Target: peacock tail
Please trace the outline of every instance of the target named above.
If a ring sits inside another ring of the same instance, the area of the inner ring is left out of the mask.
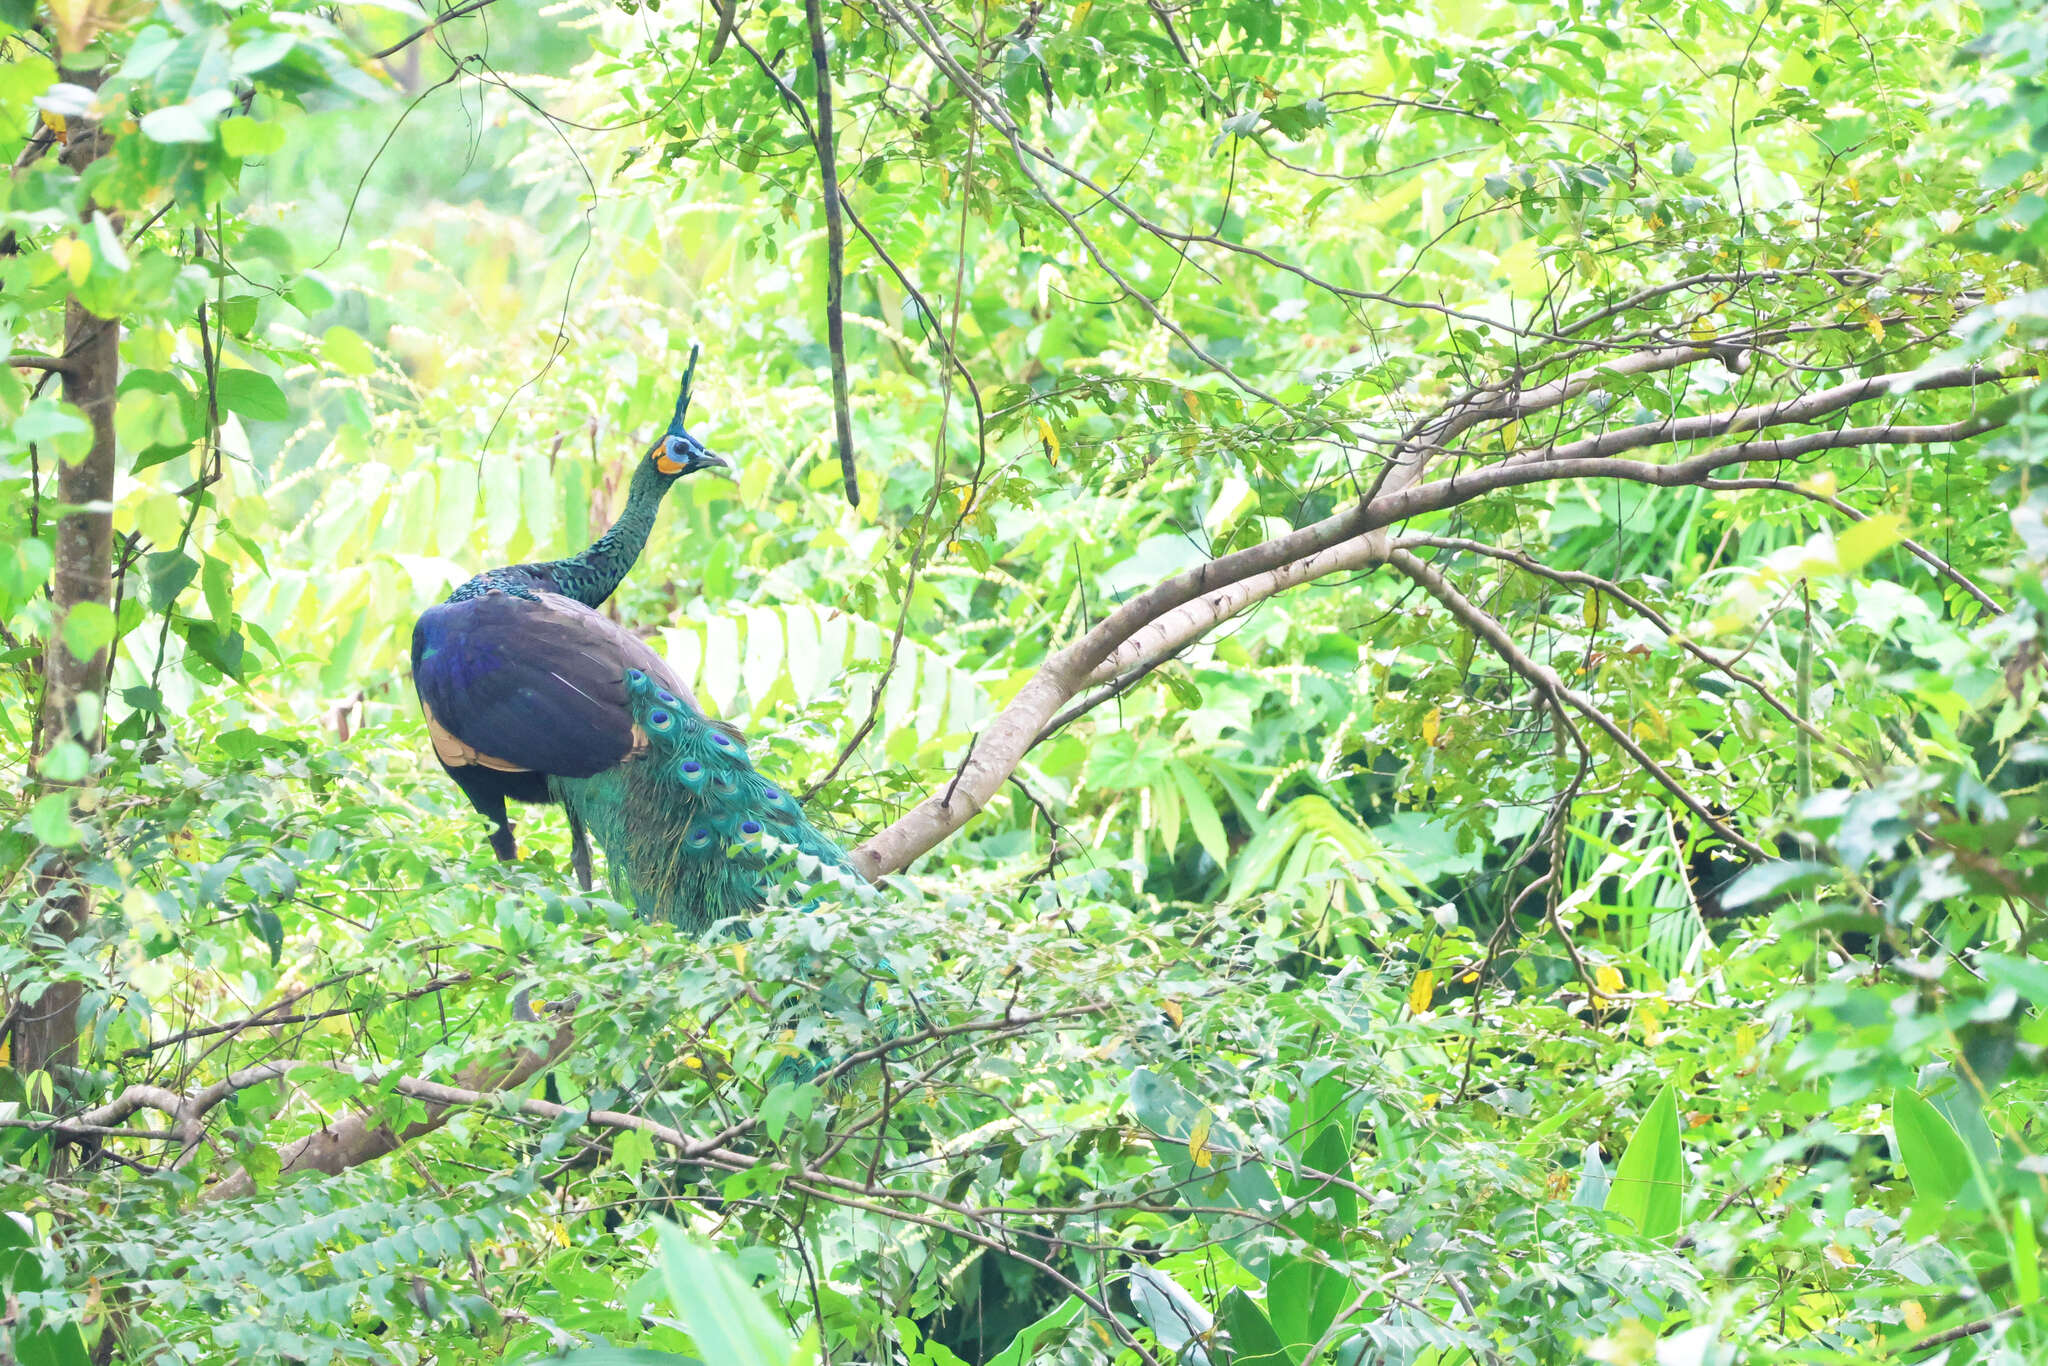
[[[623,677],[633,725],[631,752],[617,765],[589,777],[551,777],[550,789],[604,850],[620,899],[631,898],[643,918],[665,920],[687,934],[700,935],[718,922],[752,913],[765,903],[777,861],[788,856],[808,856],[795,858],[798,872],[815,881],[818,867],[856,878],[842,848],[808,821],[795,798],[757,773],[736,730],[709,718],[644,670],[631,668]]]

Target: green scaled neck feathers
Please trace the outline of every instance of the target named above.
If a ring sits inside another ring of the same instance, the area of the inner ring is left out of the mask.
[[[637,461],[629,486],[627,502],[617,521],[593,544],[580,553],[560,560],[522,567],[535,577],[550,581],[544,585],[590,607],[599,607],[611,596],[642,553],[655,522],[662,501],[679,478],[706,468],[730,469],[729,462],[708,450],[685,426],[698,350],[694,347],[668,429]]]

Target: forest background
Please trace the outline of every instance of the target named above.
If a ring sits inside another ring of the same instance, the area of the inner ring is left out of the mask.
[[[493,4],[0,0],[0,329],[0,737],[6,1068],[0,1068],[0,1328],[16,1361],[980,1363],[2033,1362],[2045,1357],[2041,783],[2048,511],[2038,370],[2048,29],[2037,6],[1694,0],[1521,6],[1478,0]],[[699,344],[694,424],[737,476],[686,480],[615,603],[879,880],[875,895],[765,916],[747,941],[691,942],[573,884],[560,819],[529,814],[524,861],[501,868],[427,747],[404,664],[413,617],[478,568],[574,551],[607,523]],[[841,1061],[800,1084],[783,1063],[814,1048]]]

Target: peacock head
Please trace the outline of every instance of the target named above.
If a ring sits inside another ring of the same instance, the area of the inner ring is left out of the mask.
[[[732,469],[731,463],[710,450],[684,426],[684,420],[691,400],[692,384],[698,351],[694,345],[669,428],[647,452],[646,460],[653,472],[667,482],[706,469]]]

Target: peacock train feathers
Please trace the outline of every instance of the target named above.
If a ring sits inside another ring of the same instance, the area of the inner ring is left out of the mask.
[[[794,798],[755,771],[739,732],[702,714],[685,683],[639,638],[595,610],[617,586],[643,549],[661,500],[677,477],[724,464],[683,428],[691,381],[687,374],[670,427],[636,468],[626,509],[616,524],[587,550],[569,559],[486,570],[420,616],[412,639],[413,676],[437,757],[475,808],[493,822],[491,845],[502,860],[517,856],[506,800],[564,804],[578,844],[578,873],[588,886],[585,830],[605,850],[615,889],[649,919],[662,919],[692,934],[762,905],[774,860],[788,850],[804,871],[850,870],[842,850],[807,821]]]
[[[753,910],[763,902],[770,864],[782,853],[809,857],[816,865],[852,874],[843,851],[809,822],[794,798],[755,771],[738,731],[704,716],[666,669],[629,668],[622,677],[634,748],[625,760],[591,776],[558,776],[550,783],[563,802],[591,831],[644,916],[663,919],[694,935],[718,921]]]

